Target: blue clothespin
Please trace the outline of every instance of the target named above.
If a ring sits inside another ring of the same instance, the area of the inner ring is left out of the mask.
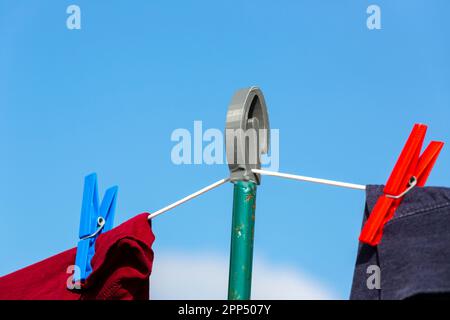
[[[99,205],[97,179],[97,175],[94,173],[85,177],[80,223],[79,235],[80,241],[78,242],[75,265],[79,268],[74,274],[73,280],[76,282],[85,280],[92,271],[91,260],[95,253],[95,241],[99,234],[111,230],[113,225],[118,187],[116,186],[112,187],[107,190],[100,206]]]

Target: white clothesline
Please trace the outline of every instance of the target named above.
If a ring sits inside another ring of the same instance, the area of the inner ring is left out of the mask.
[[[293,180],[309,182],[322,184],[358,190],[366,190],[366,186],[357,184],[343,182],[325,179],[316,178],[304,176],[290,174],[277,172],[258,169],[252,169],[253,172],[258,174],[279,177]],[[178,206],[182,204],[222,185],[230,181],[229,177],[216,182],[197,191],[167,206],[155,212],[150,214],[148,217],[149,220]]]
[[[252,169],[253,172],[258,174],[272,176],[295,180],[322,184],[359,190],[366,190],[366,186],[357,184],[343,182],[325,179],[316,178],[304,176],[290,174],[271,171],[256,169]]]
[[[206,187],[175,202],[151,214],[148,217],[149,220],[155,217],[176,207],[207,192],[220,186],[226,183],[231,179],[227,178],[218,181]]]

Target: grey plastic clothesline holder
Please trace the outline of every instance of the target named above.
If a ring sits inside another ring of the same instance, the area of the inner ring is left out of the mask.
[[[230,171],[230,179],[232,182],[239,181],[252,181],[258,184],[260,183],[260,175],[252,172],[252,169],[261,169],[260,157],[268,152],[270,143],[270,129],[267,109],[264,97],[261,91],[258,87],[251,87],[237,91],[232,99],[227,111],[225,132],[226,140],[226,152],[227,160]]]

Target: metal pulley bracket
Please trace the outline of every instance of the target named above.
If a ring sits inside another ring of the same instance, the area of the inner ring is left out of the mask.
[[[227,160],[230,171],[230,179],[232,182],[239,181],[252,181],[258,184],[260,183],[260,175],[252,172],[252,169],[261,169],[261,162],[260,158],[262,154],[267,154],[269,150],[270,140],[270,129],[267,109],[264,97],[261,91],[257,86],[238,90],[233,97],[228,108],[225,133],[226,139],[226,152]]]

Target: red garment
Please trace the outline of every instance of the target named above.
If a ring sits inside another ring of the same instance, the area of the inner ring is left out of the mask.
[[[149,277],[151,273],[154,255],[151,246],[155,239],[147,213],[143,213],[133,218],[113,229],[98,236],[96,243],[95,254],[91,262],[93,270],[80,290],[68,290],[67,283],[71,283],[72,271],[67,272],[68,268],[75,263],[76,247],[0,278],[0,300],[92,300],[97,299],[102,300],[117,299],[124,300],[149,300]]]

